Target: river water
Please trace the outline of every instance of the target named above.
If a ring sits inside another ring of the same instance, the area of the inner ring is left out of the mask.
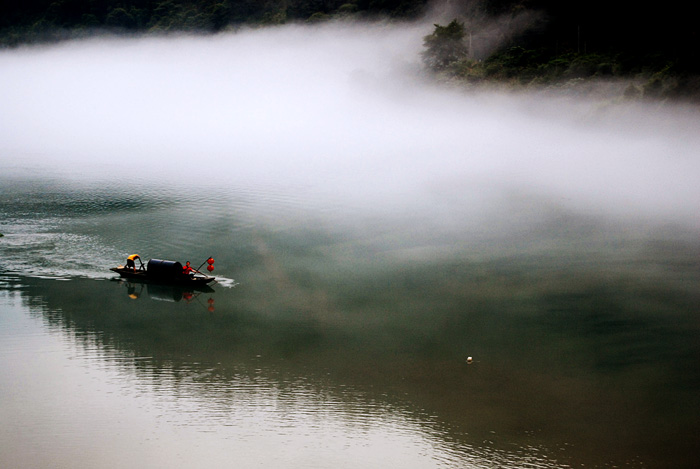
[[[639,108],[623,104],[595,109],[562,99],[487,95],[474,97],[413,82],[382,88],[362,70],[366,51],[350,57],[350,70],[332,61],[323,28],[310,33],[284,29],[269,36],[258,32],[218,39],[116,40],[2,54],[3,156],[0,162],[0,348],[0,467],[398,467],[415,468],[696,467],[700,428],[700,261],[697,116],[693,111]],[[218,282],[207,292],[125,282],[108,271],[135,251],[144,257],[200,262],[213,255]],[[274,83],[258,83],[257,59],[236,51],[269,41],[272,57],[302,73],[322,71],[311,89],[291,75],[282,93]],[[406,33],[381,28],[368,40],[391,51]],[[247,63],[243,80],[219,62],[223,50]],[[173,116],[176,106],[157,107],[195,84],[195,95],[178,101],[186,112]],[[332,32],[343,52],[356,51],[355,35]],[[302,49],[311,55],[318,46],[323,61],[283,60]],[[251,103],[249,92],[258,87],[281,101]],[[101,79],[114,88],[99,101]],[[221,94],[215,99],[207,90],[215,82]],[[337,85],[334,76],[352,77]]]

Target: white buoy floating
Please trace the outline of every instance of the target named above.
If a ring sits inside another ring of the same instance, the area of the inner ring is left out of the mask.
[[[470,356],[468,356],[466,361],[468,364],[472,364],[473,360],[474,359]]]

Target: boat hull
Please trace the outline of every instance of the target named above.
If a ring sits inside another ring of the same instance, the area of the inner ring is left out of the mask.
[[[186,276],[187,275],[169,276],[161,276],[149,275],[146,270],[134,270],[130,268],[120,267],[115,267],[110,269],[112,271],[119,274],[122,278],[126,278],[131,280],[135,280],[148,283],[168,285],[187,286],[193,287],[204,286],[215,280],[215,277]]]

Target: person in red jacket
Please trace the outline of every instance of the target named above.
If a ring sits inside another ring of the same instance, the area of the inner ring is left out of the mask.
[[[193,275],[194,271],[194,269],[190,266],[190,262],[188,260],[185,265],[184,267],[183,265],[183,274],[188,276]]]

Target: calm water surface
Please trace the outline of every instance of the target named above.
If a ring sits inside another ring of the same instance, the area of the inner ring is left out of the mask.
[[[155,185],[135,196],[135,185],[15,176],[2,180],[0,237],[0,467],[223,467],[234,463],[238,467],[693,467],[696,461],[699,425],[698,241],[694,230],[664,227],[623,227],[602,219],[556,218],[509,237],[466,227],[439,228],[401,214],[388,224],[344,206],[324,218],[297,198],[270,190],[220,189],[197,198]],[[138,247],[140,255],[198,262],[213,254],[221,283],[204,293],[114,280],[108,269]],[[339,219],[354,216],[352,225]]]

